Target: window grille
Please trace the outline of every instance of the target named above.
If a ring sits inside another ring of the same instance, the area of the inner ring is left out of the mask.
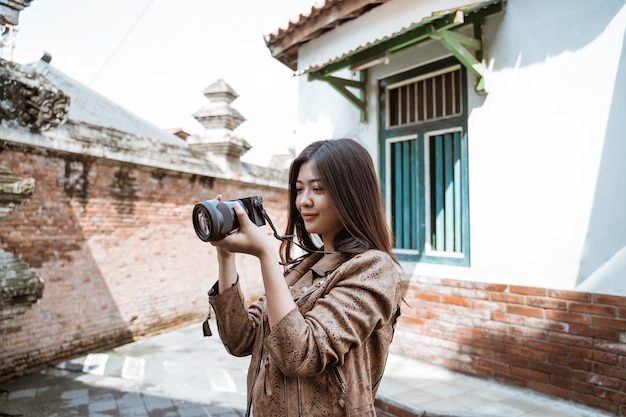
[[[389,127],[394,127],[454,116],[461,113],[461,92],[459,88],[461,68],[457,68],[437,75],[412,80],[397,87],[388,89],[388,113]]]

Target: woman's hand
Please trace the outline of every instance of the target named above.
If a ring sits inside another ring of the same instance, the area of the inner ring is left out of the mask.
[[[219,285],[220,291],[231,286],[236,282],[237,276],[234,257],[234,253],[244,253],[259,258],[267,302],[267,311],[269,323],[271,328],[296,307],[283,276],[283,272],[278,261],[278,256],[273,244],[267,232],[253,223],[249,218],[244,208],[235,202],[234,208],[240,227],[219,241],[210,242],[218,249],[219,273]],[[221,194],[217,197],[221,202]]]
[[[216,249],[218,257],[218,261],[227,260],[234,258],[234,253],[231,252],[227,249],[223,247],[217,246],[213,244],[215,242],[211,241],[213,242],[210,242]],[[219,195],[216,195],[215,199],[219,201],[223,201],[223,198],[221,194],[217,194]]]
[[[274,252],[274,248],[266,232],[255,224],[250,220],[246,211],[239,203],[235,202],[234,207],[234,211],[239,223],[239,228],[229,234],[224,238],[218,241],[210,242],[217,248],[218,256],[228,257],[227,253],[243,253],[252,255],[260,258],[268,255]],[[221,195],[218,195],[218,199],[221,200]]]

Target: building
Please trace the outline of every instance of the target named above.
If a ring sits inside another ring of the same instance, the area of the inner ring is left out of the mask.
[[[320,137],[352,137],[362,142],[376,159],[387,206],[387,219],[396,235],[396,252],[406,269],[405,291],[406,307],[393,345],[397,351],[466,372],[504,381],[625,415],[626,335],[626,196],[626,143],[623,139],[626,83],[626,6],[622,0],[597,2],[579,1],[495,0],[469,4],[462,0],[323,1],[265,37],[271,54],[299,75],[299,148]]]

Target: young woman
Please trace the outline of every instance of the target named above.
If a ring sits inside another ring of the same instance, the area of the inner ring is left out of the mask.
[[[374,399],[382,377],[397,318],[400,313],[400,270],[392,252],[392,238],[385,221],[381,192],[372,160],[366,149],[353,139],[317,141],[309,146],[292,162],[289,174],[289,215],[286,235],[295,235],[297,243],[284,239],[280,251],[283,268],[267,233],[253,224],[239,205],[234,208],[241,227],[223,239],[212,243],[218,248],[219,280],[209,292],[209,301],[213,308],[221,338],[227,350],[235,356],[252,355],[247,380],[248,409],[245,416],[263,417],[290,416],[306,417],[337,416],[375,417]],[[249,306],[245,305],[236,270],[235,253],[246,253],[259,258],[266,296]],[[304,256],[294,257],[295,243],[306,249]],[[315,245],[320,238],[323,246]]]

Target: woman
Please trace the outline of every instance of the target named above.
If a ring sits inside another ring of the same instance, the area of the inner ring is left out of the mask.
[[[392,238],[385,221],[381,194],[372,159],[365,148],[350,138],[315,142],[308,146],[292,163],[289,174],[289,205],[287,235],[295,235],[299,243],[283,239],[280,250],[283,269],[269,237],[249,220],[244,210],[237,204],[234,209],[241,227],[223,239],[212,243],[218,248],[219,280],[209,293],[222,341],[229,352],[236,356],[252,355],[248,376],[248,408],[246,416],[264,417],[289,416],[344,416],[375,417],[374,400],[383,372],[397,317],[400,313],[400,270],[392,252]],[[246,253],[259,258],[266,296],[249,306],[245,305],[236,270],[235,253]],[[304,248],[307,254],[294,259],[294,245]],[[322,247],[315,245],[316,237],[321,239]]]

